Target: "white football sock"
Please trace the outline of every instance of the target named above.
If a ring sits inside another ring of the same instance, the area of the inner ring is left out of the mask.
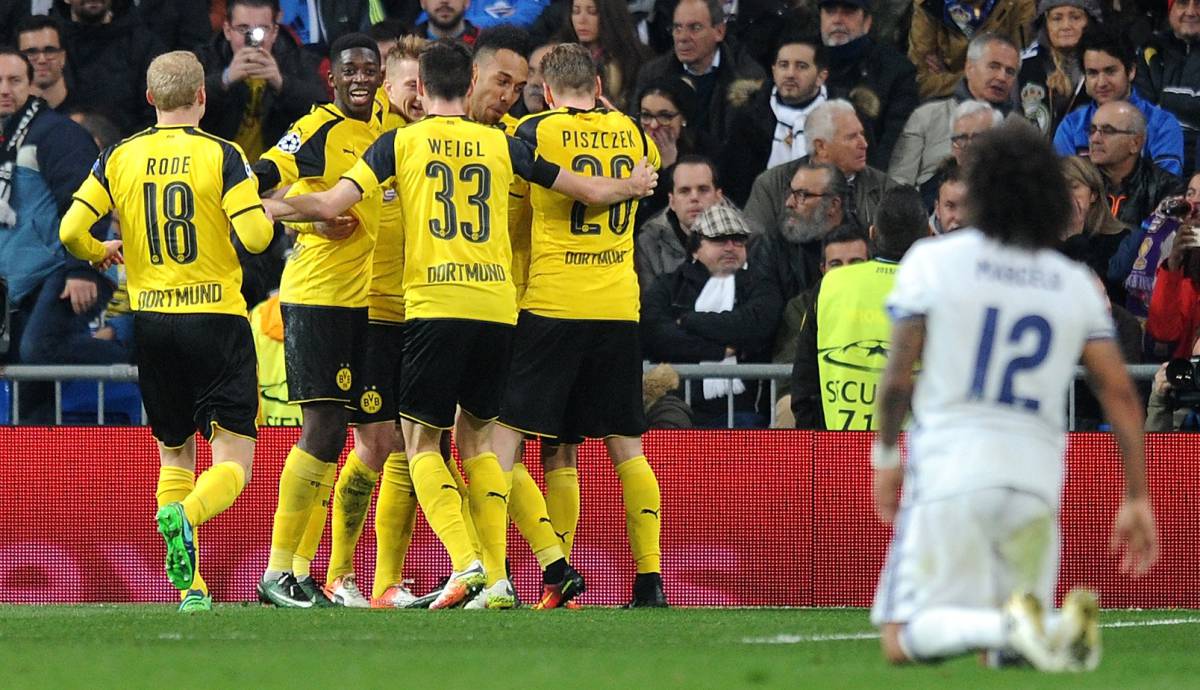
[[[901,646],[909,658],[917,661],[956,656],[979,649],[999,649],[1005,647],[1007,638],[1004,614],[996,609],[941,607],[921,612],[911,619],[900,636]]]

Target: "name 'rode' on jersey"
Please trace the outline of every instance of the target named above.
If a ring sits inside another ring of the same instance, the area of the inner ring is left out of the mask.
[[[285,266],[280,288],[281,302],[289,304],[360,308],[368,306],[368,293],[371,280],[370,264],[381,212],[381,194],[368,194],[348,211],[359,220],[359,226],[349,238],[330,240],[313,233],[303,233],[297,238],[294,253]],[[344,115],[333,103],[314,106],[310,113],[296,121],[276,145],[266,152],[254,168],[261,176],[265,165],[273,164],[278,176],[266,175],[273,185],[291,186],[286,196],[326,190],[333,186],[382,132],[382,113],[377,106],[367,122]]]
[[[516,298],[511,276],[512,253],[507,229],[509,188],[515,173],[540,185],[553,185],[559,168],[536,158],[531,148],[500,130],[456,116],[428,116],[419,121],[382,135],[345,176],[367,195],[382,186],[396,189],[405,229],[404,288],[406,319],[456,318],[516,324]]]
[[[969,227],[946,236],[918,241],[902,261],[887,305],[893,319],[923,315],[925,322],[925,342],[912,405],[914,427],[909,438],[914,490],[927,498],[985,486],[1009,486],[1037,492],[1056,502],[1061,480],[1067,394],[1083,349],[1089,340],[1114,338],[1113,323],[1097,280],[1087,269],[1052,250],[1027,250],[1004,245]]]
[[[637,209],[637,199],[606,206],[589,206],[548,189],[534,188],[529,192],[532,206],[532,242],[528,284],[520,307],[539,315],[556,318],[638,321],[641,300],[633,261],[634,241],[633,219]],[[562,108],[524,117],[517,128],[517,136],[534,147],[544,159],[585,176],[628,177],[638,160],[645,158],[655,169],[661,165],[658,149],[633,120],[622,113],[599,108],[586,111]]]
[[[169,313],[217,313],[244,316],[247,308],[240,291],[242,272],[230,235],[231,221],[248,247],[265,247],[271,238],[271,226],[260,213],[257,223],[238,223],[245,213],[261,209],[255,179],[238,145],[187,126],[159,126],[149,128],[105,150],[73,198],[100,218],[115,208],[119,213],[130,300],[133,310]]]

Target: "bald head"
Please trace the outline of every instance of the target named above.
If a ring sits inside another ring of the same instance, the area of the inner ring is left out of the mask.
[[[1099,106],[1093,116],[1089,131],[1089,155],[1093,162],[1102,169],[1129,164],[1140,155],[1145,142],[1146,130],[1146,119],[1137,107],[1125,101],[1112,101]]]

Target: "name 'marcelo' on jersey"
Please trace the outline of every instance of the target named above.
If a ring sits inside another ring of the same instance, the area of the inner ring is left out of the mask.
[[[973,227],[916,243],[902,261],[886,306],[894,319],[924,316],[925,341],[913,398],[910,467],[915,491],[927,498],[986,486],[1008,486],[1036,491],[1055,501],[1061,480],[1067,394],[1083,349],[1089,340],[1114,338],[1114,327],[1099,282],[1087,268],[1050,249],[1033,251],[1000,244]]]
[[[383,135],[345,176],[368,195],[382,186],[397,190],[405,230],[403,286],[406,318],[457,318],[515,324],[516,302],[511,273],[512,256],[507,227],[509,189],[514,173],[539,185],[552,185],[560,168],[535,157],[532,148],[497,129],[456,116],[428,116],[417,122]]]
[[[257,193],[257,183],[240,148],[235,144],[190,126],[154,126],[103,151],[74,197],[75,203],[61,227],[63,241],[74,254],[96,261],[103,258],[103,252],[87,231],[91,224],[115,209],[120,220],[129,296],[132,310],[171,313],[219,313],[245,316],[247,309],[240,291],[242,272],[230,235],[231,225],[249,251],[263,251],[272,239],[272,227],[263,212]],[[87,208],[87,218],[77,217],[74,212],[78,207]]]
[[[545,317],[570,319],[639,320],[639,292],[633,260],[634,222],[638,200],[629,200],[611,205],[587,205],[548,189],[536,187],[529,191],[532,208],[531,253],[528,284],[520,307]],[[658,149],[633,120],[622,113],[599,108],[585,111],[561,108],[525,117],[518,126],[517,136],[531,145],[543,159],[585,176],[628,177],[638,161],[645,157],[654,168],[661,166]]]
[[[285,197],[329,189],[355,163],[382,131],[382,113],[377,106],[368,122],[344,115],[333,103],[314,106],[310,113],[296,121],[275,146],[266,152],[254,168],[261,179],[260,186],[265,190],[281,186],[289,187]],[[313,233],[300,233],[281,280],[280,293],[282,303],[338,307],[367,307],[371,274],[370,265],[381,213],[381,194],[368,194],[348,211],[359,221],[359,226],[349,238],[330,240]]]

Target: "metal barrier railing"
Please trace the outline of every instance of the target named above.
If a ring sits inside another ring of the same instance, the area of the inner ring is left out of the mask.
[[[98,383],[97,424],[105,424],[104,386],[106,382],[137,382],[137,367],[129,365],[14,365],[0,368],[0,381],[12,381],[12,424],[20,424],[20,382],[53,381],[55,392],[55,424],[62,424],[62,381],[93,380]],[[685,401],[691,403],[693,381],[705,379],[741,379],[745,381],[770,381],[769,418],[772,427],[776,421],[774,402],[777,398],[778,381],[791,377],[792,366],[784,364],[729,364],[671,364],[683,382]],[[1128,365],[1129,374],[1136,380],[1151,380],[1159,367],[1155,364]],[[1069,431],[1076,429],[1076,393],[1073,385],[1068,393],[1068,409]],[[734,421],[734,396],[731,385],[726,397],[727,405],[727,425],[732,428]],[[1085,378],[1084,368],[1076,367],[1076,381]],[[141,411],[141,423],[147,424],[144,407]],[[646,362],[643,369],[647,371],[657,365]]]

